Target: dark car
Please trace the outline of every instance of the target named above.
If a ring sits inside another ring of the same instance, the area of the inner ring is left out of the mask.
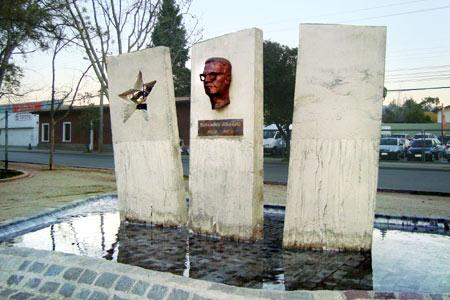
[[[437,146],[438,146],[435,140],[433,139],[422,139],[418,140],[414,140],[412,143],[410,148],[408,149],[407,156],[408,161],[413,160],[423,160],[424,157],[426,159],[424,160],[432,161],[437,157],[439,157],[439,150]]]

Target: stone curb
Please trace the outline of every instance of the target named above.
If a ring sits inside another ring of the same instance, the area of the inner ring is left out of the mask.
[[[73,201],[62,205],[55,208],[49,208],[42,211],[38,213],[29,215],[27,216],[14,218],[0,223],[0,241],[14,234],[25,232],[47,226],[53,220],[55,215],[62,212],[88,203],[97,201],[102,199],[106,197],[117,198],[117,194],[101,194],[78,200]]]
[[[55,215],[64,211],[70,209],[93,202],[98,201],[106,197],[117,198],[117,194],[113,193],[106,194],[101,194],[78,200],[73,201],[55,208],[50,208],[38,213],[23,217],[19,217],[6,221],[0,223],[0,240],[3,240],[18,233],[21,233],[39,229],[48,225],[51,219],[54,219]],[[415,215],[401,215],[375,214],[375,219],[374,224],[390,227],[395,227],[408,226],[414,228],[420,227],[423,228],[427,228],[449,230],[450,224],[450,216],[434,217]],[[265,204],[264,207],[265,212],[272,213],[284,213],[285,209],[285,206],[276,204]]]
[[[104,260],[62,253],[24,248],[13,248],[0,246],[0,298],[5,299],[93,299],[117,300],[122,299],[171,299],[178,300],[273,299],[287,300],[340,299],[435,299],[450,300],[450,294],[425,294],[400,292],[360,291],[277,291],[242,288],[211,282],[187,278],[162,272],[158,272]]]

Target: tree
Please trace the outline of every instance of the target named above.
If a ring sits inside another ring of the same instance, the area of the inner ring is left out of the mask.
[[[89,0],[85,1],[73,0],[63,0],[67,8],[62,12],[61,17],[65,19],[65,24],[70,26],[75,36],[77,36],[77,43],[85,52],[87,57],[90,61],[101,86],[101,90],[108,98],[108,82],[105,61],[107,56],[133,52],[144,48],[150,44],[150,37],[156,23],[156,17],[161,7],[162,0]],[[182,2],[186,11],[189,10],[190,4],[192,0],[186,0]]]
[[[13,55],[25,55],[31,46],[43,49],[47,47],[48,34],[53,31],[55,27],[53,23],[53,12],[60,7],[57,1],[41,0],[2,0],[0,3],[0,97],[6,94],[11,94],[17,91],[19,87],[22,74],[22,69],[13,62]]]
[[[440,105],[439,107],[440,101],[438,97],[424,97],[420,103],[420,104],[424,110],[435,112],[439,111],[440,109]]]
[[[264,41],[263,49],[264,53],[263,65],[264,71],[264,124],[276,124],[279,131],[286,142],[287,150],[287,154],[289,157],[290,145],[290,138],[289,125],[292,124],[293,108],[297,54],[297,48],[290,48],[275,42],[268,41]]]
[[[91,66],[90,66],[82,73],[72,97],[70,104],[66,112],[56,119],[56,112],[61,109],[65,100],[67,100],[72,93],[72,88],[68,91],[63,91],[57,92],[56,87],[56,59],[58,54],[68,45],[73,41],[71,40],[67,40],[65,33],[65,27],[63,26],[56,29],[54,33],[54,44],[52,48],[52,61],[51,65],[52,69],[51,99],[50,112],[50,122],[49,127],[50,133],[49,140],[50,144],[49,159],[49,169],[54,170],[54,163],[55,133],[55,125],[58,123],[68,115],[76,98],[81,83]]]
[[[401,106],[393,101],[388,106],[384,108],[382,116],[382,123],[427,123],[432,122],[429,116],[425,115],[425,112],[432,110],[431,105],[436,105],[440,102],[438,98],[427,97],[423,99],[419,104],[415,100],[411,98],[405,101]]]
[[[185,64],[189,57],[188,55],[187,40],[187,33],[182,20],[183,16],[180,12],[180,8],[176,4],[174,0],[163,0],[162,3],[161,9],[158,14],[156,24],[151,36],[152,38],[152,46],[166,46],[170,48],[175,90],[175,96],[188,96],[190,93],[190,70],[185,67]]]

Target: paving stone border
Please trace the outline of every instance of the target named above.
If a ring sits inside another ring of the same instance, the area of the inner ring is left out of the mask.
[[[0,299],[97,299],[114,300],[125,299],[198,300],[216,300],[267,299],[285,300],[348,299],[391,299],[450,300],[450,294],[428,294],[367,291],[277,291],[240,288],[217,283],[193,279],[167,273],[154,271],[100,259],[56,252],[23,248],[0,246]]]

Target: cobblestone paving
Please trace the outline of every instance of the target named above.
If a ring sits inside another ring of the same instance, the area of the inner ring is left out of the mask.
[[[103,299],[108,300],[131,299],[191,300],[234,299],[273,299],[290,300],[311,299],[397,299],[450,300],[450,294],[425,294],[365,291],[294,291],[288,292],[241,288],[206,281],[191,279],[168,273],[153,271],[103,260],[61,253],[23,248],[2,247],[0,249],[0,299],[27,299],[31,300],[46,299]]]

